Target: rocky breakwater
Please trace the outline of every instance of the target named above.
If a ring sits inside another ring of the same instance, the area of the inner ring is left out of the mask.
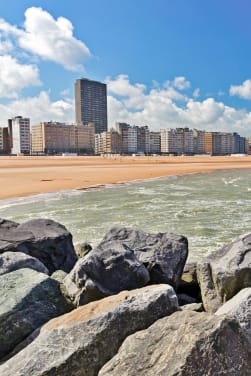
[[[251,234],[247,234],[197,264],[186,264],[188,253],[188,242],[185,236],[165,233],[150,234],[132,228],[116,227],[110,230],[99,245],[93,249],[86,243],[75,252],[71,235],[63,225],[50,220],[39,219],[20,224],[5,220],[0,221],[0,376],[45,376],[144,375],[210,375],[249,376],[251,368],[251,298]]]

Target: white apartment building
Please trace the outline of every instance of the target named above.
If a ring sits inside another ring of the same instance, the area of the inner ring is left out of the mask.
[[[194,144],[193,131],[188,128],[177,128],[175,129],[161,129],[161,153],[176,154],[180,155],[181,154],[193,154],[194,152]]]
[[[18,155],[23,154],[29,155],[30,153],[30,119],[28,118],[24,118],[21,116],[16,116],[15,118],[11,119],[12,133],[12,146],[11,153],[14,154]]]

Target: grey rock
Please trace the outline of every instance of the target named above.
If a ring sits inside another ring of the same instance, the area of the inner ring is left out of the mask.
[[[37,328],[52,318],[69,311],[69,306],[61,292],[59,283],[45,274],[26,268],[11,272],[0,276],[0,358],[4,356],[11,351],[24,339]]]
[[[92,249],[92,247],[89,243],[83,242],[85,243],[80,243],[75,245],[74,248],[75,246],[75,251],[79,259],[80,258],[81,258],[88,254]]]
[[[224,303],[230,299],[242,289],[246,287],[251,287],[251,233],[241,236],[230,244],[226,245],[222,248],[201,261],[197,266],[197,272],[198,280],[200,285],[203,304],[206,311],[213,313]]]
[[[197,264],[195,263],[187,263],[184,268],[179,285],[178,290],[178,294],[185,294],[189,295],[193,297],[199,301],[201,300],[201,297],[199,284],[197,278]]]
[[[62,270],[56,270],[56,271],[52,273],[51,278],[55,279],[56,280],[61,283],[63,283],[64,280],[67,275],[67,273]]]
[[[75,305],[82,305],[107,296],[116,294],[121,291],[126,290],[130,290],[145,286],[149,281],[149,273],[143,264],[139,262],[132,250],[127,246],[117,242],[110,242],[102,249],[98,248],[91,251],[83,258],[79,259],[72,271],[68,274],[64,280],[65,288]]]
[[[196,299],[186,294],[177,294],[179,305],[182,306],[188,304],[197,303]]]
[[[158,285],[154,286],[148,286],[138,290],[128,291],[100,300],[78,308],[70,313],[52,320],[43,326],[39,334],[32,343],[15,356],[0,366],[0,376],[36,376],[40,375],[53,376],[57,375],[64,376],[94,376],[105,363],[115,355],[123,341],[127,336],[150,325],[159,318],[172,313],[178,309],[177,297],[172,287],[167,285]]]
[[[186,304],[180,307],[182,311],[185,310],[189,311],[202,312],[204,311],[203,304],[201,303],[189,303],[191,304]]]
[[[0,275],[1,275],[23,268],[29,268],[37,271],[42,273],[49,274],[49,272],[47,268],[37,259],[26,254],[19,252],[5,252],[2,254],[0,254]]]
[[[17,224],[8,224],[6,221],[0,224],[0,254],[7,251],[18,252],[22,252],[38,259],[46,266],[50,274],[59,269],[69,272],[73,267],[77,260],[77,256],[74,249],[72,241],[72,236],[64,226],[52,220],[46,219],[35,219],[19,225]]]
[[[215,315],[228,314],[234,316],[237,320],[244,331],[249,341],[251,346],[251,288],[246,288],[241,290],[238,294],[228,301],[216,311]]]
[[[106,234],[103,240],[98,247],[100,249],[104,249],[111,241],[116,242],[126,245],[133,250],[139,261],[143,263],[147,268],[150,274],[150,279],[151,283],[166,283],[172,285],[176,290],[179,284],[182,273],[188,254],[188,241],[186,237],[170,233],[164,233],[150,234],[140,230],[124,227],[114,227]]]
[[[136,333],[128,337],[124,342],[117,353],[101,370],[98,375],[101,376],[172,376],[203,376],[207,375],[218,376],[222,375],[233,376],[249,376],[251,367],[251,353],[246,339],[238,323],[235,319],[222,316],[216,316],[205,313],[189,312],[177,312],[168,317],[160,319],[147,329]]]

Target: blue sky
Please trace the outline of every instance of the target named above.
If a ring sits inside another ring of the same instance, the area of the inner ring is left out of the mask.
[[[148,125],[153,131],[165,127],[188,126],[192,128],[211,130],[236,131],[243,135],[251,135],[251,25],[250,21],[251,5],[250,0],[213,0],[209,1],[193,0],[112,0],[47,0],[29,1],[10,0],[0,4],[0,126],[6,125],[6,119],[17,115],[30,116],[32,124],[50,120],[74,122],[74,80],[82,76],[106,82],[108,86],[108,115],[110,127],[117,121],[124,121],[138,125]]]

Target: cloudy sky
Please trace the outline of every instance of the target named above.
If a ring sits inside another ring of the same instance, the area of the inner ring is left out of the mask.
[[[31,124],[52,120],[74,123],[74,83],[77,78],[84,77],[108,83],[108,115],[110,128],[117,121],[123,121],[138,125],[147,125],[153,130],[168,127],[178,127],[187,126],[198,129],[228,131],[236,131],[243,135],[251,135],[251,25],[250,21],[251,7],[250,0],[79,0],[7,0],[0,3],[0,126],[6,125],[7,119],[19,115],[31,117]]]

